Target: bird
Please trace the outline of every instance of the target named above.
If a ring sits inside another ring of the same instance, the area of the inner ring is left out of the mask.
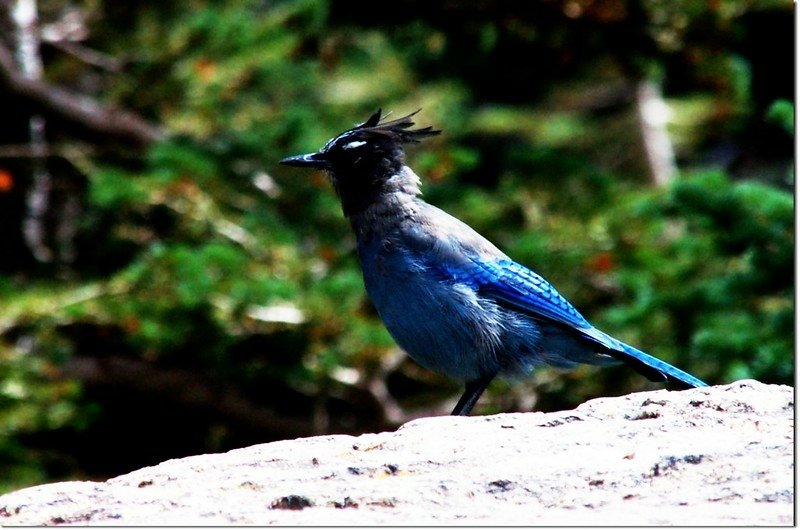
[[[431,126],[415,129],[414,116],[422,109],[389,122],[379,109],[365,121],[333,137],[317,152],[286,157],[279,164],[323,170],[330,180],[356,238],[356,246],[366,292],[393,339],[417,364],[463,383],[465,388],[451,415],[468,416],[490,382],[499,376],[518,381],[543,364],[568,369],[580,364],[605,365],[624,363],[654,382],[670,382],[681,389],[708,386],[698,378],[594,328],[546,279],[511,258],[465,223],[422,199],[420,177],[405,163],[405,146],[442,133]]]

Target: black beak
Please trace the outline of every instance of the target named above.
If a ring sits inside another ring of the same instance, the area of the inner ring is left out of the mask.
[[[305,154],[288,157],[280,161],[280,164],[291,166],[301,167],[328,168],[328,163],[320,153],[308,153],[310,154]]]

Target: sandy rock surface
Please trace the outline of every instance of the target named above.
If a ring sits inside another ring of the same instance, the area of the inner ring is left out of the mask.
[[[659,391],[592,400],[571,411],[555,413],[521,413],[469,418],[437,417],[412,421],[396,431],[358,436],[324,436],[270,443],[231,451],[172,460],[102,482],[65,482],[27,488],[0,497],[0,525],[86,524],[109,525],[233,524],[396,525],[424,524],[589,525],[793,525],[794,478],[794,395],[791,387],[741,381],[729,385],[678,392]]]

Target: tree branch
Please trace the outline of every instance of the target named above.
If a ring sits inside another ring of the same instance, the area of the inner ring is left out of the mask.
[[[28,144],[4,144],[0,145],[0,159],[57,157],[69,160],[77,155],[95,155],[98,151],[94,146],[87,144],[54,144],[50,143],[42,148],[35,148]]]
[[[315,435],[312,422],[279,415],[255,404],[231,385],[220,381],[211,381],[189,370],[159,368],[142,361],[116,356],[97,358],[85,356],[73,356],[57,367],[55,376],[59,378],[75,378],[85,383],[127,387],[148,395],[153,395],[194,407],[209,409],[247,425],[256,427],[279,438],[288,438]]]
[[[128,111],[104,105],[84,96],[66,90],[41,80],[29,79],[16,67],[12,53],[0,42],[0,83],[4,84],[11,92],[27,99],[33,103],[60,116],[101,134],[111,135],[141,144],[148,144],[164,137],[165,133],[161,128]]]
[[[68,54],[85,63],[108,71],[118,73],[122,71],[124,65],[123,61],[93,49],[86,47],[74,42],[63,40],[55,40],[53,41],[44,41],[48,44],[63,52]]]

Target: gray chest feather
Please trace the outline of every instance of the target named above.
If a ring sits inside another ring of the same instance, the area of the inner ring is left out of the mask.
[[[496,305],[491,301],[482,298],[470,287],[450,280],[432,270],[423,257],[389,239],[370,248],[360,249],[366,289],[385,325],[398,344],[414,359],[423,366],[461,380],[473,380],[485,373],[496,369],[496,357],[503,329],[503,320]]]

